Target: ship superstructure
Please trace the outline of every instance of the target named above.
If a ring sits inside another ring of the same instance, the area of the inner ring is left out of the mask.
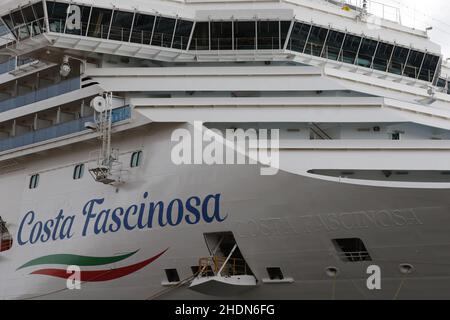
[[[393,20],[371,14],[368,0],[359,6],[349,2],[300,0],[290,1],[80,1],[5,1],[1,4],[0,87],[0,198],[4,204],[0,215],[0,298],[123,298],[203,298],[207,297],[260,298],[413,298],[448,297],[450,274],[445,267],[450,239],[448,220],[450,178],[450,65],[441,52],[440,46],[430,41],[427,32],[402,26],[396,9]],[[261,176],[259,168],[269,164],[239,165],[176,164],[171,160],[174,130],[183,129],[196,133],[198,120],[202,130],[213,129],[217,132],[279,129],[279,162],[276,176]],[[81,262],[85,290],[61,290],[65,271],[54,267]],[[378,265],[383,271],[383,290],[369,290],[366,286],[367,266]],[[70,254],[72,260],[61,260],[61,254]]]

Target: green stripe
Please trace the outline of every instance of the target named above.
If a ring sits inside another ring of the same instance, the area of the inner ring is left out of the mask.
[[[85,256],[66,254],[60,254],[44,256],[30,261],[18,268],[16,271],[27,267],[46,264],[74,265],[81,266],[96,266],[109,264],[121,261],[126,259],[138,252],[139,250],[124,255],[107,257],[95,257]]]

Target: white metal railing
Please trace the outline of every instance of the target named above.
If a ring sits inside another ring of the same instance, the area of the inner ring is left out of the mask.
[[[386,20],[389,20],[401,24],[402,22],[401,17],[401,13],[400,8],[373,0],[366,0],[368,1],[360,0],[323,0],[323,1],[344,7],[344,6],[348,6],[352,9],[363,11],[364,2],[368,3],[367,4],[367,13],[368,13]]]

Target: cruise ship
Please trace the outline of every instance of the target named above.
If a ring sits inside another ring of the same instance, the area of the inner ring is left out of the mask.
[[[410,28],[401,23],[399,10],[371,1],[293,0],[73,0],[1,0],[0,5],[0,299],[247,299],[316,299],[320,300],[385,299],[450,299],[450,66],[439,45],[430,40],[429,31]]]

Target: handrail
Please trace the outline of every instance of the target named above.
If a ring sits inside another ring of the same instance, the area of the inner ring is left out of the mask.
[[[206,276],[212,271],[216,276],[221,270],[220,275],[227,276],[248,275],[249,270],[246,263],[244,259],[234,258],[230,258],[218,256],[213,256],[199,259],[199,270],[203,270],[200,274],[200,276]],[[207,270],[209,266],[212,269]]]
[[[3,112],[20,107],[33,103],[44,100],[63,94],[76,90],[80,89],[80,78],[78,77],[62,81],[59,83],[52,85],[33,91],[14,97],[10,98],[0,101],[0,112]]]
[[[0,152],[17,148],[68,135],[87,130],[85,127],[85,122],[94,122],[94,116],[89,116],[51,126],[49,127],[29,132],[13,137],[6,138],[0,140]],[[131,106],[126,106],[118,108],[112,110],[112,123],[116,123],[131,118]]]

